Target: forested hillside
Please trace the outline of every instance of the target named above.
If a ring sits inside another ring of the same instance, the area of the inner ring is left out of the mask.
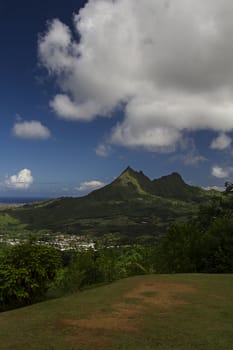
[[[53,232],[58,232],[81,235],[101,236],[109,234],[120,236],[124,241],[135,242],[140,242],[142,236],[146,236],[148,240],[154,240],[160,235],[165,233],[168,226],[175,220],[184,220],[195,216],[200,203],[207,202],[214,196],[221,196],[221,194],[215,191],[206,191],[198,187],[191,186],[185,183],[180,175],[176,173],[155,180],[151,180],[141,172],[136,172],[132,168],[128,167],[121,175],[110,184],[83,197],[77,198],[72,198],[66,197],[31,205],[26,205],[22,208],[18,208],[13,210],[9,210],[8,214],[16,218],[23,224],[27,224],[29,229],[36,230],[47,229]]]

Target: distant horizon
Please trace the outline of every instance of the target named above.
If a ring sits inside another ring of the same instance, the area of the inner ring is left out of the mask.
[[[26,202],[37,201],[45,201],[50,199],[54,199],[55,198],[41,197],[23,197],[17,196],[19,197],[14,197],[8,196],[10,197],[0,197],[0,204],[8,204],[6,203],[13,204],[18,204]]]

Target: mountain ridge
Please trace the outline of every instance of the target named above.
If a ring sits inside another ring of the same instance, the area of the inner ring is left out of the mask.
[[[88,194],[88,196],[97,198],[100,200],[120,199],[124,200],[132,198],[136,196],[157,196],[165,198],[175,199],[189,201],[199,201],[202,196],[205,196],[206,191],[197,186],[191,186],[186,183],[178,172],[173,172],[170,174],[152,180],[143,173],[143,171],[136,171],[132,168],[129,165],[114,181],[107,185]]]
[[[185,183],[180,174],[174,172],[168,175],[152,180],[141,171],[136,171],[128,166],[120,175],[109,184],[82,197],[64,197],[51,200],[44,202],[29,204],[22,207],[8,210],[7,213],[15,218],[32,230],[47,230],[78,235],[87,235],[93,237],[114,235],[122,237],[124,242],[141,242],[141,238],[150,237],[153,241],[160,234],[164,234],[168,226],[175,220],[186,220],[196,215],[199,204],[209,200],[213,194],[198,187],[192,186]]]

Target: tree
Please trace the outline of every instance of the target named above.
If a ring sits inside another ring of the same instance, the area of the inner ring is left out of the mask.
[[[233,220],[232,216],[222,216],[214,219],[208,229],[206,233],[205,242],[206,251],[205,258],[205,271],[217,273],[233,273]]]
[[[95,251],[91,248],[87,250],[77,251],[76,253],[72,258],[64,274],[63,280],[61,282],[61,288],[67,292],[74,292],[85,286],[93,284],[99,281],[98,278],[98,269],[96,263]]]
[[[225,194],[233,193],[233,183],[231,182],[225,182]]]
[[[0,265],[0,309],[5,309],[30,304],[41,299],[45,294],[51,283],[55,280],[57,272],[61,265],[61,257],[58,251],[51,247],[44,245],[38,245],[34,243],[23,243],[25,244],[17,245],[10,249],[2,259]]]
[[[198,272],[233,273],[233,198],[232,194],[233,188],[233,183],[225,183],[226,188],[225,195],[216,196],[210,201],[204,205],[200,206],[198,214],[190,223],[176,223],[171,225],[166,236],[161,239],[158,246],[158,270],[161,272]]]
[[[193,272],[201,272],[203,265],[203,259],[205,247],[204,237],[203,233],[195,224],[183,223],[176,223],[171,225],[166,236],[161,239],[158,249],[158,271],[168,273]]]

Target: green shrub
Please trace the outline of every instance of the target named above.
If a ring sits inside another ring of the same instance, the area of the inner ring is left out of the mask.
[[[0,309],[4,310],[5,309],[30,304],[41,299],[44,296],[50,285],[55,279],[61,264],[61,258],[59,253],[54,248],[43,245],[39,245],[31,243],[26,243],[12,247],[1,260],[0,265]]]

